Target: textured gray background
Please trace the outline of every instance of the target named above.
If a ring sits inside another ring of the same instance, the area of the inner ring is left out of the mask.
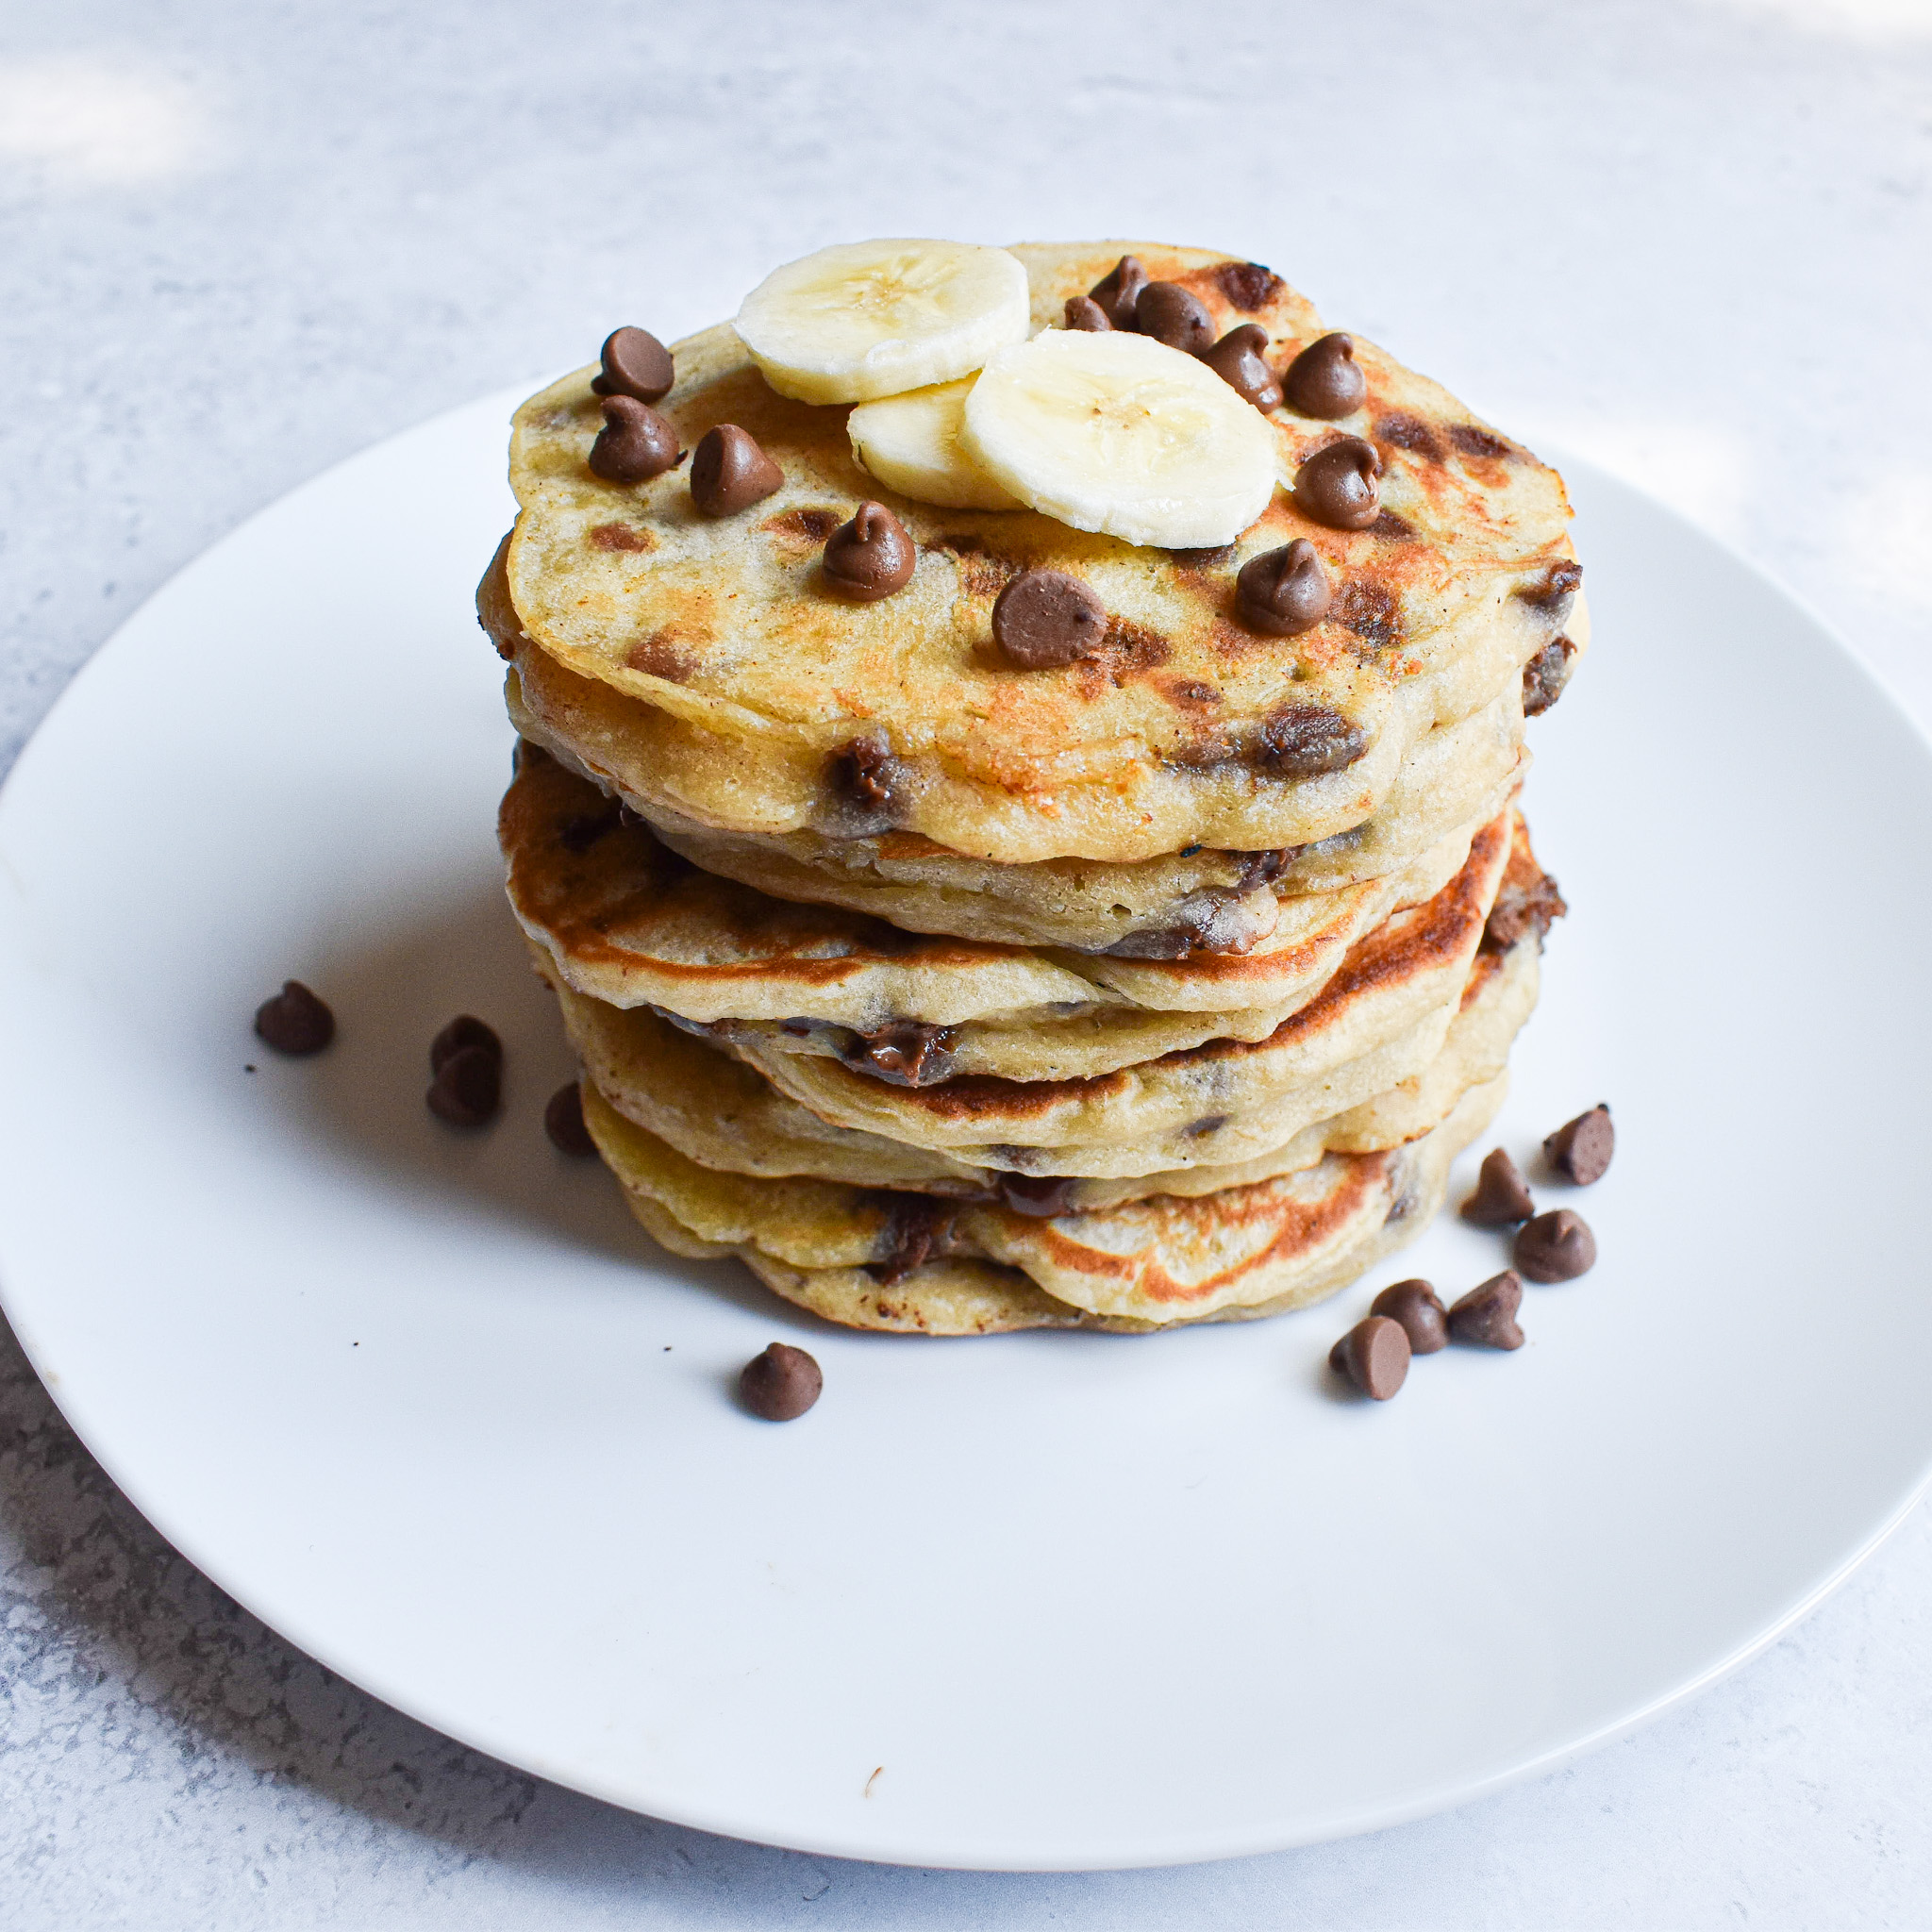
[[[1824,608],[1924,718],[1932,703],[1932,399],[1923,352],[1932,235],[1932,5],[1926,0],[1631,0],[1631,4],[1130,5],[813,6],[155,4],[66,4],[0,14],[0,762],[8,762],[76,667],[158,584],[243,516],[344,454],[481,391],[583,359],[617,320],[675,331],[716,317],[771,265],[829,240],[876,233],[1172,236],[1252,253],[1519,433],[1562,437],[1691,513]],[[1640,1927],[1924,1925],[1932,1912],[1932,1524],[1924,1511],[1814,1619],[1698,1704],[1563,1774],[1420,1825],[1293,1855],[1163,1874],[1035,1878],[886,1871],[746,1847],[633,1818],[475,1757],[334,1679],[223,1599],[117,1496],[0,1332],[0,1920],[10,1927],[894,1925]],[[1724,691],[1660,691],[1656,728],[1683,742],[1724,725]]]

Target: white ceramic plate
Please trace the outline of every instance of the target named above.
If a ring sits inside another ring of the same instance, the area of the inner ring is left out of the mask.
[[[740,1836],[868,1858],[991,1867],[1113,1867],[1249,1853],[1360,1830],[1456,1804],[1629,1728],[1741,1660],[1819,1599],[1908,1507],[1932,1459],[1932,1309],[1914,1209],[1923,1197],[1932,759],[1913,730],[1813,618],[1656,504],[1573,463],[1598,642],[1562,706],[1536,725],[1530,817],[1569,898],[1499,1137],[1526,1162],[1542,1133],[1600,1097],[1616,1108],[1617,1165],[1582,1196],[1604,1259],[1583,1281],[1529,1292],[1524,1351],[1425,1357],[1386,1407],[1337,1399],[1321,1373],[1326,1347],[1385,1281],[1417,1271],[1457,1292],[1504,1264],[1501,1242],[1449,1222],[1358,1287],[1307,1315],[1150,1339],[1049,1335],[947,1342],[845,1334],[789,1310],[736,1268],[669,1259],[634,1228],[603,1171],[555,1155],[539,1115],[571,1063],[501,901],[491,822],[511,743],[470,591],[509,513],[501,481],[508,398],[491,398],[389,442],[297,491],[181,574],[89,665],[22,758],[0,803],[0,1253],[7,1310],[67,1417],[159,1531],[253,1611],[335,1670],[448,1733],[529,1770],[642,1810]],[[455,1137],[424,1110],[426,1041],[458,1009],[490,1018],[509,1045],[507,1114],[480,1140]],[[824,1399],[798,1424],[755,1423],[728,1399],[738,1366],[774,1337],[807,1344],[824,1365]],[[341,1030],[319,1060],[278,1062],[249,1033],[253,1007],[290,974],[325,991]]]

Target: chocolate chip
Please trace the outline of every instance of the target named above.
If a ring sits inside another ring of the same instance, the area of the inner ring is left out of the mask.
[[[1450,424],[1447,428],[1450,441],[1460,454],[1479,459],[1499,459],[1515,454],[1514,446],[1505,439],[1472,424]]]
[[[746,430],[730,423],[713,426],[700,440],[693,454],[690,482],[693,503],[702,515],[714,518],[736,514],[775,492],[784,483],[784,473]]]
[[[1094,332],[1112,331],[1114,325],[1107,310],[1091,296],[1074,296],[1065,303],[1063,326],[1067,331]]]
[[[1307,847],[1300,845],[1236,855],[1244,860],[1232,888],[1235,892],[1244,895],[1274,883],[1284,876]]]
[[[790,1421],[805,1414],[819,1399],[823,1386],[823,1374],[814,1357],[803,1350],[774,1341],[744,1366],[739,1380],[740,1398],[744,1407],[759,1418],[772,1421]]]
[[[1089,291],[1089,297],[1100,307],[1116,329],[1135,329],[1138,297],[1149,281],[1144,267],[1136,257],[1129,255],[1121,258],[1114,268]]]
[[[1614,1149],[1614,1131],[1608,1105],[1603,1102],[1569,1122],[1543,1141],[1544,1157],[1556,1171],[1574,1184],[1588,1185],[1599,1179],[1611,1164]]]
[[[1297,538],[1287,545],[1259,554],[1243,565],[1236,579],[1237,613],[1249,629],[1273,635],[1293,636],[1313,626],[1326,614],[1334,599],[1334,588],[1311,541]]]
[[[304,1057],[317,1053],[328,1045],[334,1037],[335,1024],[331,1008],[307,986],[293,979],[284,982],[281,992],[259,1005],[254,1018],[254,1032],[275,1050],[290,1057]]]
[[[576,1081],[572,1081],[558,1090],[546,1106],[543,1118],[544,1131],[554,1146],[566,1155],[578,1158],[593,1155],[597,1149],[585,1123],[580,1088]]]
[[[1069,1211],[1077,1182],[1070,1177],[1047,1175],[1034,1177],[1003,1172],[997,1178],[1003,1202],[1013,1212],[1031,1218],[1054,1218]]]
[[[618,328],[606,340],[601,352],[602,371],[590,386],[598,396],[626,396],[646,404],[655,404],[674,387],[675,370],[671,352],[651,333],[632,325]]]
[[[1377,1294],[1371,1305],[1371,1314],[1387,1317],[1398,1323],[1407,1336],[1412,1355],[1434,1353],[1447,1345],[1448,1334],[1446,1312],[1431,1283],[1414,1277],[1387,1287]]]
[[[1548,567],[1540,581],[1516,593],[1526,603],[1535,608],[1551,612],[1553,623],[1560,623],[1566,617],[1583,579],[1582,565],[1574,559],[1563,559]]]
[[[931,1258],[937,1251],[943,1253],[957,1210],[956,1205],[929,1196],[896,1195],[891,1202],[887,1252],[882,1261],[870,1265],[869,1271],[882,1286],[892,1286]]]
[[[1198,297],[1178,283],[1152,281],[1141,290],[1135,307],[1135,327],[1141,333],[1190,355],[1199,355],[1214,343],[1213,317]]]
[[[850,1068],[894,1085],[913,1088],[931,1084],[948,1077],[954,1067],[953,1046],[958,1036],[954,1028],[910,1020],[898,1020],[869,1033],[855,1033],[852,1044],[840,1056]]]
[[[1341,770],[1358,758],[1366,748],[1366,736],[1360,727],[1333,710],[1321,707],[1288,707],[1274,713],[1261,727],[1258,760],[1284,776],[1309,776]]]
[[[1553,877],[1541,872],[1533,882],[1526,885],[1507,875],[1487,920],[1481,943],[1482,950],[1493,954],[1506,952],[1533,931],[1540,942],[1557,918],[1566,915],[1568,908]]]
[[[622,824],[623,808],[613,800],[600,811],[574,814],[562,823],[558,831],[558,841],[571,853],[580,855],[588,851],[604,837]]]
[[[480,1046],[465,1046],[443,1060],[425,1096],[429,1109],[448,1124],[467,1128],[480,1126],[495,1116],[501,1101],[502,1054]]]
[[[1525,1224],[1516,1236],[1511,1256],[1518,1270],[1533,1281],[1548,1284],[1574,1278],[1590,1271],[1597,1257],[1593,1235],[1585,1222],[1569,1208],[1560,1208],[1541,1214]]]
[[[1057,571],[1035,568],[1024,572],[1007,584],[994,605],[991,621],[994,641],[1007,662],[1020,669],[1056,668],[1096,655],[1107,635],[1107,609],[1092,591],[1078,579]]]
[[[1279,406],[1283,397],[1280,386],[1260,354],[1268,345],[1267,332],[1256,324],[1242,324],[1230,331],[1202,353],[1200,358],[1257,408],[1266,411]]]
[[[1379,440],[1433,462],[1443,461],[1444,451],[1434,428],[1422,418],[1407,411],[1390,411],[1378,417],[1374,424],[1374,434]]]
[[[451,1021],[436,1036],[428,1051],[432,1073],[440,1073],[446,1062],[458,1052],[473,1048],[484,1051],[501,1061],[504,1051],[498,1035],[487,1024],[473,1016],[463,1015]]]
[[[1254,921],[1241,904],[1242,892],[1210,888],[1185,896],[1170,909],[1164,924],[1129,933],[1103,949],[1107,957],[1168,960],[1185,959],[1201,954],[1218,956],[1237,955],[1251,950],[1256,939]]]
[[[624,485],[639,483],[674,468],[679,457],[676,432],[669,421],[646,404],[621,393],[608,398],[602,405],[605,425],[594,441],[588,459],[591,472],[608,480]]]
[[[1297,508],[1313,521],[1337,529],[1366,529],[1378,515],[1381,459],[1374,445],[1357,437],[1344,437],[1314,453],[1297,470],[1292,491]]]
[[[1412,1352],[1408,1336],[1400,1323],[1384,1315],[1372,1314],[1336,1342],[1328,1357],[1330,1369],[1349,1379],[1360,1392],[1376,1401],[1387,1401],[1400,1390],[1407,1376]]]
[[[1353,339],[1347,333],[1334,332],[1318,339],[1294,357],[1282,375],[1282,389],[1288,407],[1302,415],[1323,420],[1335,420],[1350,414],[1361,405],[1366,392],[1365,377],[1355,362]]]
[[[1476,1191],[1460,1206],[1460,1217],[1478,1226],[1507,1226],[1525,1221],[1535,1213],[1532,1196],[1518,1167],[1506,1150],[1498,1147],[1486,1156],[1480,1167]]]
[[[822,571],[827,583],[845,597],[863,602],[878,601],[898,591],[911,579],[916,562],[916,549],[908,534],[894,514],[883,505],[871,500],[861,503],[852,519],[835,530],[825,543]]]
[[[1238,263],[1222,263],[1214,272],[1215,277],[1231,306],[1244,312],[1252,313],[1259,310],[1274,298],[1285,285],[1280,278],[1263,265],[1255,262]]]
[[[889,824],[907,774],[903,763],[891,755],[883,734],[874,732],[854,740],[830,756],[827,774],[834,791],[849,817],[882,830]]]
[[[1559,635],[1549,641],[1525,665],[1523,675],[1523,708],[1525,718],[1541,715],[1556,703],[1567,685],[1577,648],[1570,639]]]
[[[1506,1270],[1469,1291],[1449,1307],[1446,1317],[1451,1339],[1460,1343],[1513,1351],[1524,1344],[1524,1336],[1515,1318],[1520,1307],[1524,1283],[1515,1272]]]

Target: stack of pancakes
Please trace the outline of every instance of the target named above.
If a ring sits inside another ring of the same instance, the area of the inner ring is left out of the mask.
[[[1422,1229],[1443,1199],[1450,1165],[1501,1104],[1508,1048],[1535,1003],[1542,933],[1563,905],[1535,861],[1518,808],[1525,715],[1553,702],[1587,636],[1560,478],[1439,389],[1357,339],[1367,396],[1340,422],[1270,409],[1283,480],[1341,433],[1371,441],[1382,460],[1376,520],[1357,531],[1309,522],[1286,486],[1233,544],[1208,553],[1140,547],[1027,510],[943,509],[887,491],[857,463],[841,408],[781,397],[727,325],[675,345],[675,384],[658,406],[688,451],[715,425],[739,425],[784,473],[781,487],[736,516],[698,515],[685,464],[636,484],[606,481],[586,461],[603,421],[591,366],[536,395],[516,415],[510,475],[521,512],[478,592],[523,745],[499,821],[511,903],[582,1061],[585,1123],[644,1226],[678,1254],[740,1257],[778,1293],[840,1323],[949,1334],[1055,1325],[1136,1329],[1275,1312],[1327,1295]],[[1258,324],[1275,368],[1324,333],[1310,305],[1265,269],[1210,253],[1130,244],[1152,276],[1192,291],[1221,331]],[[1102,645],[1069,663],[1017,668],[992,645],[993,604],[1020,573],[1075,575],[1107,608]],[[1286,638],[1249,627],[1234,589],[1242,563],[1300,537],[1313,541],[1336,593],[1324,621]],[[835,595],[818,568],[825,542],[867,500],[885,504],[918,548],[904,591],[865,604]],[[1121,244],[1022,247],[1037,328],[1054,325],[1123,254]]]

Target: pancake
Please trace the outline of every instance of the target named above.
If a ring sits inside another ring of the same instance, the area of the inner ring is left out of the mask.
[[[1257,851],[1316,842],[1359,827],[1385,805],[1409,751],[1431,731],[1493,703],[1564,625],[1576,580],[1561,479],[1449,395],[1357,338],[1367,402],[1337,425],[1273,411],[1282,475],[1341,433],[1369,437],[1383,461],[1382,515],[1364,532],[1340,532],[1308,523],[1284,491],[1232,547],[1210,555],[1141,549],[1025,511],[943,511],[895,496],[857,467],[841,408],[796,404],[771,391],[728,325],[676,344],[677,384],[659,406],[687,446],[721,421],[745,427],[785,472],[782,489],[747,513],[710,521],[695,513],[683,469],[628,487],[592,475],[585,458],[602,419],[588,369],[549,387],[516,412],[510,475],[521,510],[504,564],[509,607],[497,634],[516,661],[525,701],[542,712],[541,658],[605,689],[623,707],[609,772],[638,802],[721,830],[761,835],[913,833],[968,857],[1011,864],[1072,858],[1135,863],[1195,845]],[[989,650],[991,606],[1016,571],[1044,562],[1078,574],[1111,615],[1101,656],[1052,670],[1012,671]],[[1155,278],[1180,281],[1206,304],[1218,332],[1250,320],[1268,331],[1276,361],[1323,330],[1311,307],[1268,272],[1209,253],[1131,243]],[[1242,561],[1296,537],[1312,541],[1339,589],[1328,617],[1291,641],[1256,635],[1234,619],[1231,587]],[[914,577],[897,595],[858,607],[825,593],[816,573],[824,539],[867,497],[887,502],[919,546]],[[1112,266],[1122,243],[1024,246],[1038,325]],[[1293,718],[1339,720],[1358,732],[1359,754],[1340,769],[1309,771],[1280,746]],[[877,782],[848,783],[857,744]]]

